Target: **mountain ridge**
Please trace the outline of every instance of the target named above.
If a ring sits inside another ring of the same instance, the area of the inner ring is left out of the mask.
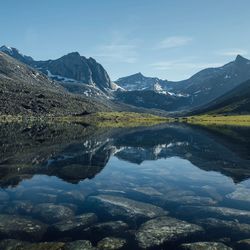
[[[64,83],[64,87],[71,91],[71,87],[74,87],[74,83],[82,84],[82,93],[88,93],[87,96],[92,95],[98,96],[97,92],[98,93],[103,95],[111,93],[109,92],[113,90],[113,85],[111,80],[108,74],[101,64],[99,64],[93,57],[87,58],[82,56],[77,52],[72,52],[65,55],[57,59],[51,59],[43,61],[44,60],[36,61],[31,57],[21,54],[17,49],[5,46],[1,46],[0,51],[1,51],[18,60],[40,71],[52,79],[62,83]]]

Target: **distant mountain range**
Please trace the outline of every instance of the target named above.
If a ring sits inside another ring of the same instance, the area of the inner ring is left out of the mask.
[[[154,90],[160,90],[163,88],[164,90],[167,83],[167,81],[154,77],[147,77],[140,73],[141,72],[125,77],[117,79],[116,82],[117,84],[125,90],[129,91]]]
[[[186,80],[176,82],[157,79],[159,78],[146,77],[139,73],[126,77],[121,78],[116,81],[116,83],[121,85],[123,89],[130,91],[130,93],[122,92],[117,95],[117,99],[130,104],[142,107],[162,108],[167,111],[184,110],[188,110],[199,107],[207,104],[231,90],[250,78],[250,60],[238,55],[235,60],[221,67],[204,69]],[[163,94],[165,94],[165,102],[163,99]],[[166,106],[163,102],[167,104]]]
[[[249,93],[246,86],[248,83],[242,84],[250,79],[250,60],[238,55],[234,61],[217,68],[209,68],[202,70],[186,80],[176,82],[160,79],[156,77],[147,77],[140,73],[121,78],[114,82],[112,82],[106,70],[95,59],[82,56],[77,52],[73,52],[54,60],[36,61],[32,57],[21,54],[16,48],[12,48],[5,46],[0,47],[2,63],[0,66],[0,76],[6,89],[8,88],[6,84],[8,72],[5,72],[5,63],[9,68],[17,69],[17,66],[24,68],[27,64],[26,70],[29,74],[16,70],[12,72],[11,78],[20,81],[27,87],[32,87],[41,88],[41,84],[37,84],[38,76],[43,78],[49,94],[51,86],[57,86],[57,89],[69,95],[70,92],[79,96],[71,95],[75,98],[85,98],[85,101],[93,103],[93,107],[97,106],[102,107],[120,105],[120,109],[132,107],[147,109],[149,113],[158,110],[166,112],[174,113],[178,112],[183,114],[191,111],[196,113],[209,112],[215,109],[233,112],[241,112],[245,113],[249,112],[246,106]],[[234,106],[228,107],[229,104],[226,99],[237,102]],[[4,57],[4,53],[18,61],[14,61]],[[244,91],[244,96],[239,97],[240,91]],[[245,102],[238,102],[239,98],[244,98]],[[223,109],[223,105],[227,103],[227,109]],[[8,95],[5,95],[5,101],[7,102]],[[49,105],[45,110],[50,110]],[[34,79],[34,74],[37,75]]]

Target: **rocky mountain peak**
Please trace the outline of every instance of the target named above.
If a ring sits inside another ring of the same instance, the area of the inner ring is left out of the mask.
[[[237,55],[235,61],[237,63],[244,63],[249,62],[249,60],[240,55]]]

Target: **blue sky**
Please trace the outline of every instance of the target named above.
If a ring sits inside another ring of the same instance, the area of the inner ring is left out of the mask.
[[[197,0],[93,0],[9,0],[0,2],[0,36],[1,44],[18,48],[24,54],[30,55],[35,59],[53,59],[73,51],[78,51],[86,57],[92,56],[100,62],[108,72],[113,80],[139,71],[148,76],[156,76],[170,80],[179,80],[187,78],[197,71],[207,67],[219,66],[233,60],[238,53],[250,59],[250,0],[211,0],[207,1]]]

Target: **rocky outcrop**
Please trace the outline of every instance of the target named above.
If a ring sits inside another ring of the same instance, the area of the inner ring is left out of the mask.
[[[37,205],[36,205],[32,211],[32,214],[37,217],[41,219],[43,221],[49,223],[54,223],[63,220],[65,220],[74,216],[74,211],[68,207],[60,205],[56,205],[52,203],[42,203]]]
[[[86,213],[88,214],[84,214],[76,216],[72,218],[61,221],[52,225],[53,231],[55,231],[56,234],[61,235],[73,235],[77,233],[81,233],[83,230],[84,229],[90,226],[96,222],[97,220],[97,216],[93,213]]]
[[[196,218],[199,217],[203,218],[206,217],[206,218],[210,216],[211,217],[221,218],[230,219],[236,219],[245,223],[246,223],[250,222],[250,211],[230,208],[224,207],[217,207],[209,206],[211,207],[201,206],[180,206],[177,211],[177,213],[181,216],[188,217],[192,217]]]
[[[28,240],[32,239],[33,240],[40,240],[43,236],[47,230],[47,226],[44,224],[36,220],[29,218],[12,215],[1,214],[0,217],[0,237],[17,239]]]
[[[183,244],[181,245],[180,250],[231,250],[233,249],[229,247],[222,243],[218,242],[194,242],[196,243],[191,243]]]
[[[197,220],[196,223],[204,228],[209,235],[215,237],[231,237],[229,238],[238,240],[242,238],[242,237],[246,237],[246,238],[250,237],[250,224],[240,223],[236,221],[228,220],[224,220],[212,218],[206,218],[208,219]]]
[[[117,250],[123,248],[126,244],[126,240],[121,238],[107,237],[105,238],[100,241],[99,241],[97,245],[99,250]]]
[[[100,195],[98,196],[92,196],[88,198],[88,201],[90,205],[94,208],[96,208],[100,211],[104,212],[109,216],[113,218],[123,218],[128,221],[140,221],[152,218],[159,216],[162,216],[167,214],[168,213],[161,208],[147,203],[145,203],[136,201],[121,197],[108,195]]]
[[[88,237],[93,238],[94,241],[98,240],[97,241],[109,236],[119,236],[119,237],[124,235],[128,232],[127,231],[129,228],[128,224],[122,221],[107,221],[109,222],[104,222],[96,224],[93,225],[85,229],[84,232]]]
[[[169,244],[175,242],[179,242],[184,240],[187,238],[191,238],[203,232],[203,230],[200,226],[183,221],[174,218],[168,217],[161,217],[154,219],[150,220],[141,225],[139,229],[136,233],[136,239],[140,248],[146,249],[160,246],[165,244]]]

